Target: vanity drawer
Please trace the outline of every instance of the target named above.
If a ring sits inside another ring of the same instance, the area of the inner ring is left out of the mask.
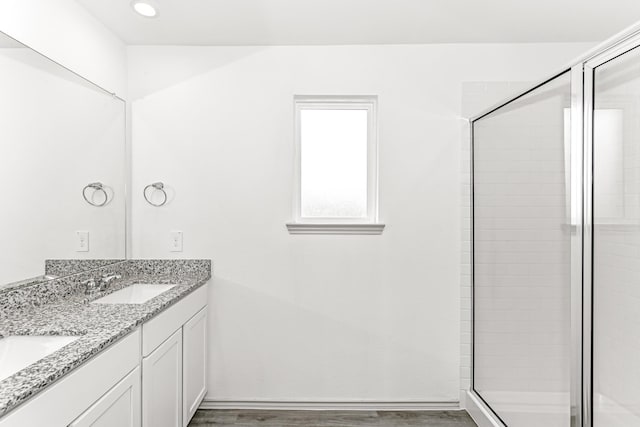
[[[208,282],[160,314],[143,324],[142,329],[142,356],[146,357],[175,332],[191,319],[197,312],[207,305],[208,291]]]

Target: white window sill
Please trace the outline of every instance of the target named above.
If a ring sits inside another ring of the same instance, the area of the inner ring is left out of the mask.
[[[344,235],[381,235],[385,227],[385,224],[340,224],[317,223],[288,223],[286,226],[290,234],[321,234]]]

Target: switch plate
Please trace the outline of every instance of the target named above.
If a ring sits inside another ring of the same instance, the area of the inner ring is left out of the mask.
[[[87,231],[76,231],[76,252],[89,252],[89,232]]]
[[[182,252],[183,250],[183,232],[181,231],[171,231],[170,234],[170,241],[169,248],[170,252]]]

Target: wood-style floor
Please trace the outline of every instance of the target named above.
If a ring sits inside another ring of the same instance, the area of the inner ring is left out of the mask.
[[[325,411],[245,410],[198,410],[188,427],[201,427],[205,426],[216,427],[226,426],[243,427],[343,427],[359,426],[392,427],[473,427],[477,426],[465,411]]]

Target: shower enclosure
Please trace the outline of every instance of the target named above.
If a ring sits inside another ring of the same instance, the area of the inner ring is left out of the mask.
[[[529,90],[471,119],[472,149],[472,385],[469,397],[485,413],[487,425],[518,427],[640,427],[640,46],[640,27],[634,27],[608,41],[563,70]]]

